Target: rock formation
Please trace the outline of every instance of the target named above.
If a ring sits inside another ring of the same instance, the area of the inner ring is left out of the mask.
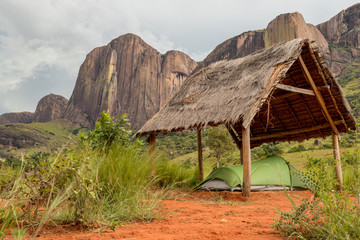
[[[181,85],[197,65],[197,63],[184,53],[176,51],[171,51],[163,55],[147,44],[138,36],[131,34],[125,34],[113,40],[107,45],[102,47],[96,48],[89,53],[80,68],[77,80],[64,117],[86,126],[92,126],[100,115],[103,110],[107,111],[112,115],[119,116],[126,112],[133,128],[139,128],[163,106],[177,86]]]
[[[317,25],[317,27],[324,36],[329,43],[330,57],[327,58],[327,62],[331,70],[336,77],[341,77],[347,74],[343,70],[353,62],[359,62],[360,54],[360,2],[342,11],[328,21],[321,24]]]
[[[307,24],[301,14],[297,12],[293,13],[281,14],[269,23],[266,29],[246,32],[225,41],[217,46],[199,65],[196,70],[209,65],[214,62],[226,59],[231,59],[243,57],[263,48],[271,46],[281,42],[288,41],[297,38],[307,38],[311,40],[315,40],[317,45],[324,54],[327,54],[328,50],[328,44],[326,40],[319,30],[311,24]]]
[[[65,110],[68,103],[68,100],[62,96],[53,94],[49,94],[41,99],[38,103],[33,117],[33,122],[46,122],[62,118]]]
[[[12,112],[10,113],[5,113],[1,115],[0,116],[0,126],[1,124],[16,123],[31,123],[33,120],[33,113],[29,112]]]

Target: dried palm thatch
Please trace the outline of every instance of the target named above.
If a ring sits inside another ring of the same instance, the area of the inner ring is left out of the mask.
[[[314,95],[290,92],[280,88],[281,84],[304,89],[308,92],[312,90],[311,86],[306,78],[299,59],[302,58],[325,102],[326,107],[339,132],[345,132],[355,128],[355,121],[350,112],[350,108],[341,90],[316,49],[311,47],[309,40],[295,39],[252,54],[243,58],[215,63],[198,71],[187,79],[179,90],[161,110],[155,115],[137,132],[136,136],[141,136],[153,133],[166,133],[185,130],[191,128],[227,124],[240,135],[242,126],[246,128],[251,125],[251,138],[256,137],[251,146],[259,145],[264,142],[295,140],[302,140],[314,137],[323,137],[333,134],[329,121],[319,103]],[[303,132],[293,133],[297,129],[303,129]],[[272,137],[261,137],[267,135]]]

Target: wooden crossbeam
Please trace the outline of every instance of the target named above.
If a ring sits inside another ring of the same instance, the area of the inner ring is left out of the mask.
[[[315,96],[315,94],[313,90],[305,89],[283,84],[278,84],[277,83],[276,88],[292,92],[303,94],[314,96]]]
[[[290,135],[298,134],[302,133],[315,131],[326,128],[331,127],[330,124],[326,123],[326,124],[319,125],[307,128],[305,128],[297,129],[285,132],[281,132],[264,135],[253,137],[252,136],[251,141],[256,141],[273,138],[280,137],[284,137]],[[335,121],[334,124],[339,125],[339,124],[343,124],[343,120],[337,120],[339,121]]]
[[[331,127],[333,132],[338,135],[339,133],[339,132],[326,107],[325,102],[315,83],[312,78],[310,73],[305,64],[301,56],[301,54],[298,59],[299,59],[300,64],[304,74],[305,78],[311,86],[320,105]]]

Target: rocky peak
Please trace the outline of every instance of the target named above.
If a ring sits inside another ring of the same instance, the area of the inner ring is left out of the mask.
[[[64,117],[86,126],[92,126],[100,115],[103,110],[107,111],[113,115],[121,115],[126,112],[133,128],[139,128],[163,106],[169,98],[171,93],[176,86],[186,79],[197,65],[195,61],[185,54],[177,51],[171,51],[163,55],[143,41],[141,38],[133,34],[125,34],[111,41],[108,45],[101,47],[95,49],[89,53],[80,68],[77,80]]]
[[[360,23],[360,2],[342,11],[328,21],[321,24],[317,25],[317,27],[328,41],[333,44],[337,44],[342,43],[347,46],[356,48],[360,48],[360,27],[359,29]]]
[[[317,27],[328,41],[330,45],[329,49],[330,55],[327,59],[327,63],[335,77],[341,78],[348,75],[347,80],[354,78],[351,75],[353,71],[359,67],[355,63],[360,61],[360,2],[342,11],[328,21],[317,25]]]
[[[269,23],[265,31],[264,42],[265,40],[265,47],[271,46],[281,42],[289,41],[293,39],[300,38],[307,38],[315,41],[317,45],[323,53],[326,53],[328,48],[328,44],[325,38],[317,28],[311,24],[307,24],[301,14],[297,12],[282,14],[278,16],[273,20]]]
[[[51,94],[44,96],[40,101],[39,101],[34,114],[33,118],[33,122],[46,122],[62,118],[63,115],[67,105],[68,101],[67,99],[59,95]]]
[[[220,44],[201,62],[197,68],[197,70],[214,62],[226,59],[231,59],[243,57],[263,48],[271,46],[281,42],[288,41],[297,38],[307,38],[311,40],[314,40],[320,49],[324,54],[328,52],[328,44],[326,40],[318,29],[312,25],[306,23],[303,17],[300,13],[296,12],[294,13],[288,13],[279,15],[269,23],[266,29],[246,32],[227,40]]]

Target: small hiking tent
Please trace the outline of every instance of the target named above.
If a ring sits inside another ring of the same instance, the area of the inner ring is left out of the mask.
[[[273,156],[258,161],[252,162],[251,175],[251,191],[258,190],[282,190],[285,188],[293,190],[294,189],[306,189],[305,177],[299,177],[304,175],[281,157]],[[211,172],[207,178],[196,187],[196,189],[211,190],[240,190],[243,183],[243,165],[238,165],[236,166],[229,166],[218,168]]]

